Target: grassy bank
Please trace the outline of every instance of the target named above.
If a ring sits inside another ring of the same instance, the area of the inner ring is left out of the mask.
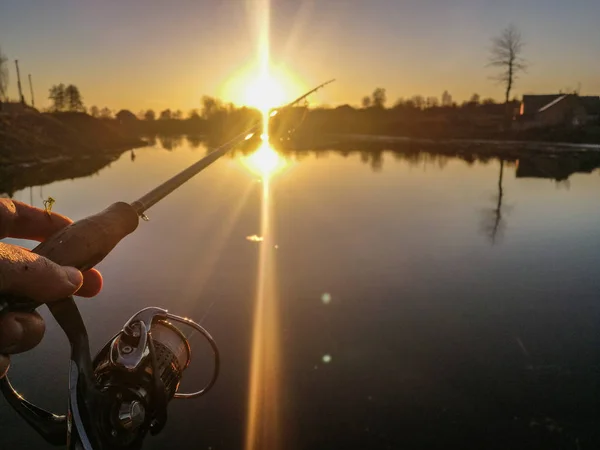
[[[13,114],[0,114],[0,165],[34,162],[60,157],[64,158],[111,153],[145,145],[145,142],[124,132],[115,122],[97,119],[83,113],[73,113],[69,112],[59,113],[24,112]]]

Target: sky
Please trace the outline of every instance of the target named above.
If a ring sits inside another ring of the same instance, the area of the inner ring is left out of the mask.
[[[600,0],[375,0],[52,0],[0,0],[0,49],[11,60],[9,94],[17,99],[16,75],[12,61],[18,57],[27,100],[29,96],[26,76],[32,74],[37,107],[48,106],[48,88],[62,82],[79,86],[85,104],[114,109],[198,109],[202,95],[213,95],[241,104],[240,94],[230,87],[244,70],[251,71],[258,58],[259,28],[268,27],[271,63],[274,72],[287,74],[282,82],[288,101],[331,77],[337,81],[311,98],[311,104],[337,105],[344,104],[359,105],[362,97],[380,86],[386,89],[389,103],[416,95],[440,97],[445,89],[460,103],[474,94],[501,99],[504,91],[490,79],[494,71],[486,66],[491,38],[512,22],[521,30],[526,46],[523,53],[530,66],[517,82],[514,94],[549,93],[581,87],[581,94],[600,95]]]

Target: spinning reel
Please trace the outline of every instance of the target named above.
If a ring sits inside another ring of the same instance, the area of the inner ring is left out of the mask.
[[[29,402],[14,390],[7,377],[0,380],[0,389],[13,408],[48,442],[55,445],[66,445],[70,449],[92,450],[109,449],[140,449],[146,434],[157,435],[167,422],[167,405],[173,399],[190,399],[199,397],[209,391],[216,381],[219,370],[219,353],[215,341],[202,326],[188,319],[171,314],[165,310],[154,307],[145,308],[129,319],[123,327],[100,351],[92,361],[90,355],[87,334],[77,308],[68,307],[62,310],[61,315],[68,311],[70,315],[67,328],[61,323],[71,345],[71,357],[69,375],[69,407],[67,416],[60,416],[44,410]],[[214,353],[214,369],[209,383],[201,390],[191,393],[179,393],[179,384],[191,360],[191,351],[188,339],[174,323],[188,326],[199,332],[207,339]],[[66,301],[74,305],[72,298]]]

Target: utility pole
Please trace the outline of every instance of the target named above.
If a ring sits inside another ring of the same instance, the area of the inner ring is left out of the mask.
[[[15,60],[16,69],[17,73],[18,87],[20,100],[22,104],[25,104],[25,100],[22,92],[22,88],[21,84],[19,67],[18,62],[18,60]]]
[[[30,73],[28,76],[30,89],[31,97],[31,106],[35,108],[34,93],[32,85],[32,78]]]

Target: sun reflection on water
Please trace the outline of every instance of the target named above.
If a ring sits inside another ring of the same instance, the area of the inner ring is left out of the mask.
[[[242,157],[241,161],[244,166],[253,173],[264,178],[270,179],[275,174],[287,166],[288,162],[271,147],[267,140],[264,140],[257,150],[248,156]]]

